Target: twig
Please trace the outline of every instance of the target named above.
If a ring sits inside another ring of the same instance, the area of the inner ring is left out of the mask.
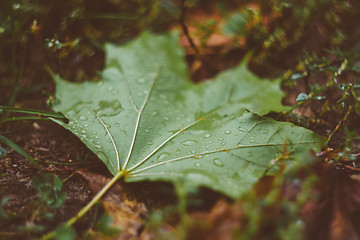
[[[195,52],[196,59],[197,58],[199,58],[199,51],[197,47],[194,42],[189,33],[188,28],[185,23],[185,18],[186,12],[188,8],[186,4],[186,0],[181,0],[181,12],[179,20],[179,22],[186,37],[190,45],[193,49]]]

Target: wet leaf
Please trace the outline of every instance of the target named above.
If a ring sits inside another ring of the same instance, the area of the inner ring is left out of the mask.
[[[155,36],[145,32],[136,40],[124,46],[120,47],[109,44],[105,47],[107,56],[106,65],[101,82],[70,83],[54,75],[57,87],[54,110],[62,113],[69,119],[69,123],[54,120],[79,137],[107,166],[113,174],[120,171],[126,173],[125,181],[161,180],[170,181],[184,180],[189,187],[206,186],[235,198],[239,196],[263,175],[271,160],[284,149],[284,145],[296,154],[307,152],[309,148],[319,148],[320,138],[310,131],[287,123],[282,123],[260,116],[272,111],[282,111],[287,108],[281,105],[282,93],[279,86],[280,80],[268,81],[260,80],[248,70],[245,62],[232,70],[224,72],[211,81],[207,81],[201,84],[195,84],[189,81],[182,49],[178,45],[177,34]]]

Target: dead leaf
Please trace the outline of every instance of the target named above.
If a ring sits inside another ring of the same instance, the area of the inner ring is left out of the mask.
[[[193,239],[216,240],[220,239],[223,240],[230,240],[235,239],[236,233],[242,232],[241,231],[245,225],[243,216],[243,212],[239,204],[230,204],[223,200],[219,200],[211,210],[209,213],[194,213],[190,215],[191,221],[188,234],[188,239]]]
[[[129,192],[124,189],[121,182],[117,182],[106,194],[102,199],[102,203],[106,213],[112,216],[113,221],[112,225],[122,230],[119,235],[111,238],[107,238],[105,239],[118,240],[144,240],[151,239],[145,228],[144,221],[148,213],[147,209],[144,203],[137,201]],[[95,173],[84,170],[78,171],[89,183],[91,189],[95,194],[100,191],[105,184],[111,179]]]
[[[330,165],[325,166],[323,165],[322,171],[318,173],[320,181],[314,190],[314,195],[316,195],[319,201],[310,201],[303,206],[302,214],[307,223],[307,237],[312,239],[341,240],[345,240],[360,239],[360,183],[352,178],[344,171],[336,168]]]

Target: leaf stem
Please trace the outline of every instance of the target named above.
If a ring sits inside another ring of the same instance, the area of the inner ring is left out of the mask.
[[[67,221],[64,225],[65,227],[69,227],[71,226],[78,220],[82,217],[94,206],[96,202],[100,200],[115,183],[120,179],[127,174],[127,171],[121,170],[123,171],[118,171],[116,175],[102,188],[88,204],[84,207],[72,218]],[[45,240],[54,238],[56,235],[56,230],[55,230],[51,232],[42,237],[40,240]]]

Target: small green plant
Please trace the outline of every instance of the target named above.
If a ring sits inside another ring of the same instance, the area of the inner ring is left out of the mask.
[[[294,88],[299,84],[305,83],[307,92],[300,92],[296,99],[298,103],[294,108],[311,107],[314,114],[311,118],[299,121],[299,116],[293,115],[294,119],[298,122],[308,126],[312,125],[315,128],[327,128],[323,135],[327,135],[327,151],[321,154],[324,158],[326,162],[357,171],[357,156],[359,139],[358,135],[357,122],[360,118],[360,87],[358,63],[360,56],[356,51],[343,51],[339,49],[328,51],[331,56],[332,61],[324,57],[319,57],[315,54],[309,54],[300,62],[295,70],[286,74],[288,80],[284,84]]]
[[[66,195],[65,193],[60,190],[62,190],[62,186],[63,184],[61,179],[54,175],[45,173],[37,176],[34,176],[32,180],[32,184],[35,189],[39,192],[40,198],[40,204],[45,204],[51,208],[56,208],[62,205],[66,200]]]
[[[8,214],[5,210],[4,207],[7,206],[5,205],[9,203],[10,199],[11,198],[6,197],[2,197],[0,203],[0,219],[7,220],[5,219],[9,219],[9,215]]]

